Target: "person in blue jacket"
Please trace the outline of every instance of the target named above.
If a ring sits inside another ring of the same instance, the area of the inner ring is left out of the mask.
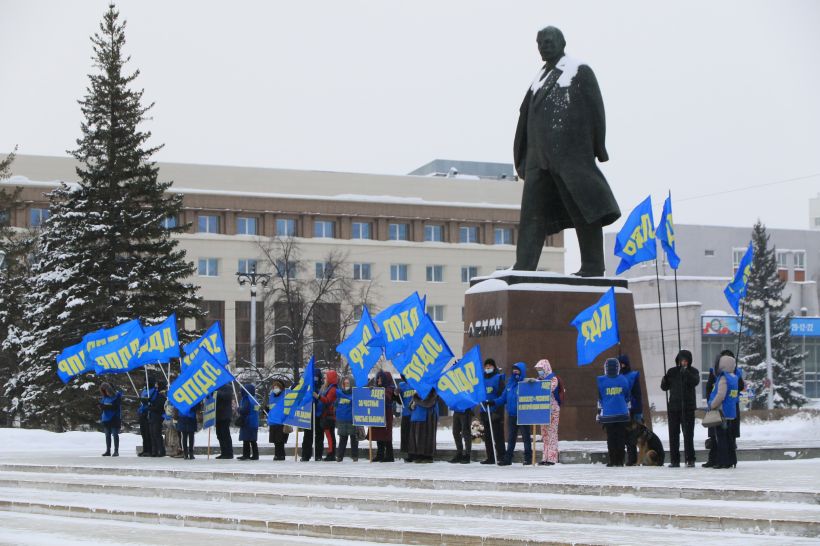
[[[344,377],[341,384],[341,388],[337,390],[335,402],[335,414],[337,430],[339,437],[339,441],[335,458],[336,462],[342,462],[344,458],[347,445],[349,439],[351,447],[351,457],[354,462],[358,462],[358,440],[353,422],[352,413],[352,385],[350,377]]]
[[[708,399],[708,406],[710,410],[721,409],[725,420],[722,424],[715,427],[715,437],[717,453],[716,465],[711,468],[726,469],[736,466],[735,441],[732,423],[737,417],[739,386],[738,378],[735,374],[736,368],[736,360],[730,356],[721,356],[719,360],[715,386]]]
[[[480,409],[481,422],[483,427],[483,440],[486,452],[486,459],[480,464],[494,464],[504,460],[505,448],[503,429],[504,405],[493,405],[488,413],[486,404],[481,404]],[[488,357],[484,362],[484,378],[486,401],[494,401],[504,392],[505,386],[504,376],[499,371],[494,359]]]
[[[285,390],[283,381],[278,379],[274,379],[269,393],[268,408],[269,442],[274,445],[273,461],[281,461],[285,460],[285,447],[290,433],[285,432],[285,426],[280,422],[274,420],[275,413],[273,409],[275,405],[284,404]]]
[[[417,392],[407,381],[404,375],[401,375],[398,385],[399,393],[402,406],[400,432],[400,451],[404,453],[406,462],[412,462],[412,457],[409,453],[409,440],[412,428],[411,417],[412,412],[410,408],[413,396]]]
[[[150,416],[149,409],[152,401],[157,397],[158,393],[156,388],[152,388],[153,380],[149,378],[148,383],[144,389],[140,392],[140,404],[137,411],[139,418],[139,426],[142,439],[142,452],[137,456],[144,457],[152,457],[152,451],[150,425]]]
[[[259,423],[259,405],[255,397],[255,386],[249,383],[244,385],[242,397],[238,410],[239,421],[241,422],[240,427],[239,440],[243,442],[243,455],[237,460],[258,460],[259,456],[257,440]]]
[[[104,429],[106,445],[106,451],[101,455],[118,457],[119,439],[119,432],[121,424],[121,407],[122,391],[116,390],[107,382],[103,382],[100,387],[100,391],[101,397],[100,401],[101,413],[100,421]],[[112,438],[113,436],[114,450],[112,455],[111,448]]]
[[[605,429],[607,434],[608,460],[607,467],[624,466],[626,435],[626,423],[630,421],[629,407],[632,385],[629,377],[620,374],[620,362],[614,358],[608,358],[604,365],[605,375],[597,377],[598,394],[600,410],[599,421]]]
[[[181,433],[182,438],[183,456],[184,459],[194,459],[194,439],[198,426],[197,414],[201,409],[201,402],[191,408],[185,413],[178,411],[177,418],[177,431]]]
[[[524,465],[532,465],[532,445],[530,427],[526,425],[517,425],[518,383],[524,380],[526,373],[526,363],[519,362],[514,365],[509,379],[502,394],[493,401],[487,403],[490,407],[506,405],[507,419],[507,445],[504,460],[497,462],[501,466],[511,466],[519,430],[524,444]]]

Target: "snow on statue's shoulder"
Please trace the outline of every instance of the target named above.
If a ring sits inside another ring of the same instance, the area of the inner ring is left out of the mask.
[[[561,87],[568,87],[578,72],[579,67],[586,64],[582,61],[569,56],[565,56],[560,59],[555,67],[563,71],[556,84]]]

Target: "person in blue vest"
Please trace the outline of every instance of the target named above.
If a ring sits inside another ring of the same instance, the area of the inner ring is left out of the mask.
[[[259,423],[259,406],[255,396],[255,386],[249,383],[244,385],[242,397],[238,410],[238,415],[241,422],[240,427],[239,440],[243,442],[243,455],[236,460],[258,460],[259,456],[257,440]]]
[[[598,419],[606,431],[607,437],[608,459],[607,467],[624,466],[625,458],[626,425],[630,418],[629,411],[632,383],[628,377],[620,374],[620,362],[614,358],[610,358],[605,361],[604,367],[605,375],[597,376],[598,395],[600,410]]]
[[[630,392],[630,409],[629,407],[630,420],[637,425],[643,425],[642,395],[640,387],[639,372],[631,370],[631,364],[628,354],[623,354],[618,357],[621,368],[620,373],[630,379],[632,383],[632,388]],[[634,426],[627,431],[626,442],[626,466],[633,466],[637,464],[637,441],[641,430],[639,426]]]
[[[140,433],[142,438],[142,450],[138,457],[148,457],[152,456],[152,451],[149,414],[149,409],[151,402],[157,395],[157,390],[151,387],[153,381],[149,378],[148,383],[144,389],[140,392],[140,404],[137,411],[139,418]]]
[[[121,407],[122,391],[118,390],[114,390],[110,383],[104,381],[100,387],[100,391],[101,397],[100,401],[101,413],[100,421],[104,429],[106,445],[106,450],[101,456],[119,456],[118,452],[119,444],[119,432],[121,425]],[[114,450],[112,455],[111,448],[112,438],[113,436]]]
[[[405,461],[412,462],[412,455],[409,454],[409,440],[412,428],[411,417],[412,412],[410,408],[413,396],[417,392],[407,381],[404,375],[401,375],[399,385],[398,383],[399,397],[402,405],[400,431],[400,451],[404,453]]]
[[[715,427],[715,437],[717,453],[716,465],[711,468],[726,469],[736,466],[735,441],[731,421],[737,417],[737,403],[739,388],[738,379],[735,374],[736,362],[734,358],[728,355],[721,357],[718,364],[717,377],[714,388],[711,393],[708,400],[708,406],[710,410],[721,409],[725,419],[724,423]]]
[[[281,423],[277,423],[273,421],[274,412],[271,410],[275,405],[284,403],[284,383],[278,379],[273,379],[272,386],[269,394],[268,407],[269,442],[274,445],[274,452],[273,461],[281,461],[285,460],[285,445],[287,442],[289,434],[285,432],[285,426]]]
[[[524,445],[524,465],[532,465],[532,446],[530,426],[517,424],[518,383],[524,380],[526,373],[526,363],[519,362],[514,365],[509,379],[506,383],[505,388],[501,395],[489,403],[489,407],[505,406],[507,415],[507,446],[503,460],[498,462],[499,466],[511,466],[519,431],[521,433]]]
[[[503,430],[504,405],[493,405],[488,413],[488,405],[482,404],[480,408],[483,431],[483,440],[487,457],[480,464],[494,464],[504,460],[505,446]],[[503,394],[505,387],[504,376],[499,371],[494,359],[488,357],[484,362],[484,380],[487,402],[496,400]]]
[[[343,462],[348,442],[350,440],[351,450],[351,457],[354,462],[358,462],[358,440],[353,422],[352,413],[352,383],[350,377],[344,377],[341,384],[341,388],[337,390],[335,405],[335,414],[337,430],[339,438],[335,460],[338,462]]]

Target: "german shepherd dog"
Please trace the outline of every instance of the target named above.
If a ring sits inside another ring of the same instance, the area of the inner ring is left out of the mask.
[[[638,459],[637,464],[645,466],[663,466],[665,459],[665,452],[660,438],[643,424],[632,421],[627,425],[627,434],[635,436],[638,450]]]

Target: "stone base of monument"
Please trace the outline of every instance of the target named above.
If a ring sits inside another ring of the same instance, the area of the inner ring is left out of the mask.
[[[465,295],[464,321],[465,325],[464,353],[479,343],[483,358],[493,357],[507,375],[514,363],[521,361],[527,363],[528,377],[535,377],[534,365],[541,359],[548,359],[565,386],[566,392],[561,408],[559,434],[560,440],[600,440],[606,438],[603,429],[596,421],[597,409],[597,395],[596,376],[603,374],[604,359],[622,354],[629,355],[633,370],[643,372],[643,367],[632,294],[627,288],[627,280],[608,278],[582,278],[545,272],[531,272],[504,270],[487,277],[475,277]],[[616,293],[616,311],[621,343],[603,352],[590,365],[578,366],[576,344],[578,332],[570,323],[581,311],[595,303],[613,285]],[[644,376],[641,372],[642,400],[647,400]],[[644,404],[644,421],[651,424],[648,406]]]

